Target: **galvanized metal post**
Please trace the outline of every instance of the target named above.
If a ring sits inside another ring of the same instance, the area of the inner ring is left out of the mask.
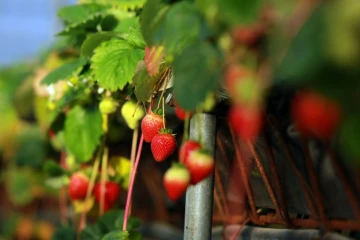
[[[207,240],[211,239],[212,225],[213,195],[213,191],[214,183],[212,175],[202,181],[194,186],[190,186],[187,190],[186,197],[185,222],[184,231],[184,240]],[[215,153],[216,127],[216,116],[208,114],[202,113],[193,116],[190,122],[190,139],[199,139],[199,134],[201,134],[202,142],[207,149],[213,154]]]

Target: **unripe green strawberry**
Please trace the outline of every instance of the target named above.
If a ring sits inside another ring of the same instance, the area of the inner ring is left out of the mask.
[[[151,142],[154,136],[158,134],[159,132],[163,127],[165,123],[164,122],[163,117],[155,113],[151,112],[151,113],[146,114],[141,123],[141,127],[145,142]]]
[[[132,101],[128,101],[124,103],[121,110],[121,113],[127,124],[130,129],[135,129],[138,125],[139,120],[140,120],[144,117],[145,113],[143,109],[141,107],[137,107],[137,104]]]
[[[104,98],[99,104],[99,108],[101,113],[104,114],[108,114],[112,113],[116,111],[116,105],[113,99],[111,98]]]
[[[68,81],[72,84],[75,85],[77,85],[79,82],[79,77],[75,76],[71,76],[73,77],[70,77]]]
[[[190,183],[190,174],[188,169],[184,166],[179,165],[175,165],[166,171],[166,172],[163,179],[163,183],[166,191],[169,198],[174,201],[180,198],[186,191],[186,190]]]
[[[68,188],[70,197],[73,200],[77,200],[82,199],[86,197],[87,191],[89,185],[89,181],[88,177],[84,174],[80,172],[76,172],[71,176],[70,181]]]
[[[173,134],[171,134],[171,130],[165,129],[161,129],[160,133],[154,136],[151,142],[151,150],[154,157],[156,161],[162,161],[164,160],[173,153],[176,147],[176,140]]]
[[[215,107],[216,103],[216,97],[213,93],[209,93],[202,104],[201,107],[204,111],[210,111]]]
[[[215,166],[215,162],[212,156],[205,151],[203,150],[195,150],[189,154],[187,161],[187,166],[190,172],[191,178],[191,184],[196,184],[212,174],[213,171]]]

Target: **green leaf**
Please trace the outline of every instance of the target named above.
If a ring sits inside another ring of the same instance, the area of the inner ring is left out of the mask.
[[[76,240],[76,232],[74,228],[68,227],[66,226],[65,226],[58,228],[54,233],[52,239],[53,240]]]
[[[129,240],[129,233],[128,231],[118,230],[116,231],[114,231],[107,234],[101,239],[103,240]]]
[[[140,219],[132,217],[129,217],[128,220],[127,228],[128,230],[132,230],[138,228],[141,224],[141,223]],[[123,223],[123,216],[119,215],[119,216],[115,222],[115,227],[118,229],[122,229]]]
[[[6,187],[10,201],[15,205],[18,206],[23,206],[29,204],[34,198],[34,196],[32,192],[32,185],[33,181],[32,178],[31,180],[33,172],[26,170],[28,169],[14,169],[10,170],[6,170],[8,171],[6,175]]]
[[[130,9],[132,10],[138,8],[140,8],[145,4],[146,0],[80,0],[80,3],[96,3],[101,4],[112,5],[112,6],[126,10]]]
[[[65,172],[63,168],[57,163],[51,160],[47,161],[46,160],[44,167],[44,171],[47,176],[53,177],[57,177],[62,176]]]
[[[129,28],[133,26],[139,21],[137,17],[127,17],[119,22],[119,23],[113,31],[116,32],[122,33],[126,33],[129,29]]]
[[[41,137],[41,133],[39,127],[33,126],[22,132],[20,136],[17,139],[17,143],[18,147],[13,159],[16,164],[20,166],[29,166],[29,167],[41,169],[45,156],[45,143]],[[36,149],[36,151],[33,150]]]
[[[79,106],[75,106],[68,114],[65,123],[65,143],[68,149],[75,157],[75,158],[81,162],[87,162],[92,157],[93,153],[100,142],[100,138],[103,134],[102,123],[102,118],[98,108],[89,108],[85,109]]]
[[[156,84],[158,81],[158,76],[156,76],[150,77],[148,72],[143,61],[140,61],[138,65],[138,70],[135,74],[132,80],[133,84],[135,87],[134,92],[136,97],[138,101],[145,102],[150,98],[154,91]]]
[[[79,59],[74,60],[67,63],[56,69],[47,75],[41,82],[42,85],[49,85],[68,78],[80,72],[85,64],[87,63],[87,60],[83,58],[79,58]]]
[[[219,12],[221,18],[231,25],[246,24],[250,24],[256,21],[260,16],[260,12],[263,6],[263,0],[250,0],[252,1],[246,0],[218,0]]]
[[[130,230],[135,229],[139,227],[140,227],[141,223],[141,220],[137,218],[131,217],[128,219],[128,223],[127,228]],[[131,236],[131,231],[130,234]]]
[[[143,238],[141,234],[141,233],[134,231],[129,231],[129,240],[142,240]]]
[[[62,7],[58,12],[58,17],[62,19],[65,23],[70,24],[80,23],[90,18],[96,14],[110,8],[107,6],[96,4],[82,4],[80,5],[74,5]]]
[[[113,32],[99,32],[87,36],[81,47],[81,56],[84,57],[90,57],[93,55],[94,49],[100,45],[100,44],[113,38],[117,36],[117,34]]]
[[[121,229],[122,227],[122,223],[124,216],[124,211],[122,210],[112,210],[107,212],[104,215],[98,219],[98,222],[104,232],[109,232],[113,231],[117,229]],[[118,219],[121,219],[121,225],[117,225],[116,222],[117,224]]]
[[[139,48],[144,49],[146,45],[145,41],[141,33],[140,26],[138,23],[131,27],[130,27],[128,32],[125,36],[125,38],[129,44],[135,47]]]
[[[200,14],[197,10],[192,3],[184,1],[185,2],[179,2],[172,6],[166,15],[166,20],[164,36],[164,44],[166,51],[166,55],[171,55],[175,54],[180,51],[188,44],[200,39],[201,35],[202,24],[204,23]]]
[[[103,235],[104,235],[99,225],[97,224],[90,224],[86,226],[86,227],[81,233],[80,239],[83,240],[98,240],[102,239]]]
[[[68,185],[70,180],[68,176],[64,175],[61,175],[63,176],[47,178],[44,183],[45,185],[46,186],[53,189],[59,189],[64,186]]]
[[[341,129],[340,136],[340,142],[342,146],[346,153],[350,155],[351,159],[358,162],[355,163],[360,166],[360,150],[359,146],[360,138],[360,114],[352,114],[346,119],[345,120]]]
[[[164,0],[148,0],[144,6],[140,18],[141,31],[143,35],[145,40],[149,46],[155,45],[162,40],[165,33],[165,18],[166,14],[170,7],[170,5],[164,4]]]
[[[144,56],[144,51],[140,49],[134,47],[128,43],[124,40],[113,39],[109,41],[102,44],[102,45],[95,49],[95,53],[92,58],[92,63],[91,68],[93,69],[95,76],[99,83],[99,85],[107,89],[112,90],[122,89],[127,83],[131,82],[137,64]]]
[[[174,86],[174,90],[178,104],[184,109],[189,110],[195,110],[198,105],[205,100],[208,93],[217,87],[221,78],[220,73],[220,69],[222,61],[221,55],[218,49],[206,42],[199,42],[191,45],[184,49],[180,55],[176,57],[173,64]]]
[[[14,211],[9,214],[6,215],[6,221],[2,222],[0,229],[1,235],[4,239],[10,239],[15,235],[19,225],[20,220],[22,216]]]
[[[275,70],[275,83],[283,83],[287,84],[298,83],[302,83],[317,74],[324,64],[323,46],[323,27],[324,29],[323,20],[323,9],[321,8],[316,9],[312,16],[304,24],[295,38],[291,43],[280,65]],[[283,52],[283,49],[279,50],[275,50],[279,53]]]
[[[63,31],[59,32],[58,35],[83,35],[91,31],[95,32],[98,25],[101,24],[102,19],[106,17],[111,9],[110,10],[110,6],[107,6],[95,4],[87,4],[83,5],[75,5],[66,7],[62,10],[60,10],[59,14],[68,24]],[[75,15],[78,13],[78,16]]]
[[[98,223],[101,228],[104,232],[108,232],[122,229],[124,216],[124,211],[122,210],[111,210],[113,211],[106,212],[103,216],[98,219]],[[130,230],[134,229],[140,226],[141,222],[138,218],[130,217],[129,216],[128,222],[127,229]]]

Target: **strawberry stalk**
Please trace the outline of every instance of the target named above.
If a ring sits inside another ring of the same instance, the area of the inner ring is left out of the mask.
[[[123,224],[123,231],[126,231],[127,229],[127,225],[129,213],[130,206],[133,188],[135,177],[139,161],[141,154],[143,144],[144,140],[143,134],[142,133],[140,140],[139,146],[136,159],[135,158],[135,163],[131,173],[131,175],[128,192],[125,210]]]
[[[132,144],[130,160],[130,172],[134,171],[133,170],[136,156],[136,152],[138,139],[138,135],[139,131],[138,127],[136,127],[133,132]],[[131,213],[131,204],[130,202],[129,213],[130,215]]]
[[[169,83],[170,77],[168,76],[166,76],[164,87],[164,88],[160,96],[159,101],[157,106],[157,110],[160,106],[161,99],[163,99],[165,91],[166,91],[168,83]],[[167,75],[169,71],[167,69],[165,72],[165,75]]]
[[[183,138],[182,143],[184,143],[188,140],[189,136],[189,130],[190,116],[190,112],[187,111],[186,114],[184,125],[184,134]]]
[[[162,113],[163,121],[163,128],[165,129],[166,128],[165,123],[165,111],[164,102],[164,98],[162,98],[162,107],[163,115]]]
[[[103,191],[100,191],[100,205],[99,214],[101,217],[104,213],[105,194],[105,183],[107,180],[107,175],[106,170],[107,172],[108,154],[108,148],[105,148],[104,151],[102,159],[101,171],[100,188]]]
[[[123,231],[126,231],[127,229],[127,224],[130,211],[130,209],[132,194],[134,182],[138,166],[142,150],[144,140],[144,136],[145,135],[141,134],[140,142],[139,145],[136,158],[135,161],[134,166],[132,169],[131,173],[129,186],[126,203],[124,216],[123,223]],[[149,114],[151,111],[151,109],[153,105],[153,100],[152,100],[149,107],[148,112]]]
[[[93,166],[90,180],[88,189],[87,190],[86,198],[85,199],[85,203],[87,204],[92,192],[94,187],[97,174],[100,163],[100,158],[99,154],[96,158],[96,159]],[[82,212],[81,214],[80,221],[78,229],[78,235],[86,225],[86,211],[87,207],[84,207]],[[100,150],[99,152],[101,152]]]
[[[196,118],[197,122],[198,135],[199,143],[202,144],[203,144],[202,139],[202,131],[200,125],[201,127],[201,110],[200,112],[198,109]]]

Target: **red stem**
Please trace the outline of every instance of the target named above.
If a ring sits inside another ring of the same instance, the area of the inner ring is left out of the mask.
[[[135,177],[137,170],[138,165],[140,158],[143,144],[144,140],[143,134],[142,133],[141,137],[138,150],[137,155],[134,166],[132,170],[131,177],[130,181],[129,186],[126,204],[124,216],[123,225],[123,230],[126,231],[127,227],[127,223],[129,214],[131,198],[132,197],[132,193]]]
[[[133,187],[137,170],[141,154],[144,138],[143,134],[141,134],[140,142],[139,144],[137,153],[134,165],[132,169],[131,175],[128,192],[127,197],[125,210],[123,222],[123,230],[126,231],[127,229],[127,224],[130,211],[131,202]],[[148,113],[150,112],[154,102],[153,98],[148,109]]]

